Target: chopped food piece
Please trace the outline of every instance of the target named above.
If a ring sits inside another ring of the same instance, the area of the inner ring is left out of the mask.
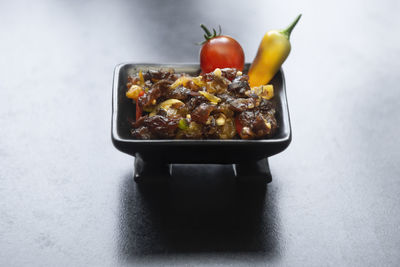
[[[274,90],[273,85],[264,85],[260,86],[251,88],[252,91],[260,97],[268,100],[272,98],[273,98],[274,94]]]
[[[275,115],[275,107],[273,100],[273,85],[268,85],[250,88],[247,75],[236,69],[223,68],[214,70],[201,76],[192,77],[186,74],[179,74],[170,69],[166,70],[139,72],[128,79],[126,96],[134,100],[136,104],[136,121],[131,123],[132,127],[131,132],[133,137],[137,139],[259,139],[272,137],[276,132],[278,125]]]
[[[126,97],[129,98],[130,98],[136,101],[138,98],[144,94],[144,90],[140,86],[136,85],[132,85],[126,93]]]
[[[178,127],[183,130],[185,130],[189,128],[189,125],[186,119],[182,118],[182,120],[181,118],[178,124]]]
[[[183,76],[179,78],[172,84],[171,84],[170,88],[173,89],[177,88],[179,86],[186,86],[191,80],[192,79],[186,76]]]
[[[199,93],[208,99],[211,103],[216,104],[220,102],[221,100],[221,99],[212,94],[205,91],[199,91]]]
[[[177,113],[177,109],[180,107],[184,106],[184,103],[181,101],[177,99],[168,99],[159,104],[149,115],[149,116],[153,116],[157,114],[160,110],[161,108],[165,113],[166,111],[166,115],[174,115]]]

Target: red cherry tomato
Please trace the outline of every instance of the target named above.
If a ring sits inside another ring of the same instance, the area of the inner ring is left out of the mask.
[[[217,35],[215,29],[212,35],[204,25],[200,25],[206,32],[205,36],[206,40],[201,49],[200,54],[200,66],[203,73],[213,72],[217,68],[235,68],[242,71],[244,66],[245,59],[243,50],[241,46],[236,40],[229,36]]]

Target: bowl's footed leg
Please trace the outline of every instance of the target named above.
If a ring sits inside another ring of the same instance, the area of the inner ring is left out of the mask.
[[[269,166],[268,159],[269,158],[265,158],[258,161],[257,161],[242,163],[233,164],[233,169],[234,167],[236,177],[239,181],[248,182],[264,182],[269,183],[272,181],[272,177]]]
[[[135,158],[134,165],[134,178],[137,183],[148,182],[160,182],[167,181],[171,176],[171,172],[172,164],[162,163],[155,161],[145,161],[137,154]],[[268,158],[265,158],[258,161],[254,161],[231,164],[236,177],[240,182],[257,182],[270,183],[272,180],[271,172],[269,167]]]
[[[136,154],[134,164],[134,179],[137,183],[148,182],[158,182],[167,181],[167,179],[171,177],[170,171],[171,165],[166,163],[154,162],[145,161],[139,156],[141,155]]]

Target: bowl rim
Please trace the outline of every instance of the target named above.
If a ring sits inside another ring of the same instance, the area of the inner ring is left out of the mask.
[[[118,111],[118,98],[119,74],[122,68],[129,65],[137,66],[140,65],[145,65],[151,67],[159,67],[163,68],[170,67],[197,67],[201,66],[197,63],[151,63],[143,62],[133,63],[127,62],[125,63],[121,63],[115,66],[113,75],[112,96],[112,111],[111,126],[112,138],[114,142],[137,144],[160,145],[160,144],[167,145],[186,145],[190,146],[195,145],[218,145],[216,146],[224,145],[254,145],[262,143],[272,144],[275,143],[283,143],[290,142],[292,137],[291,123],[290,121],[289,110],[286,91],[285,77],[282,67],[280,70],[282,81],[282,89],[283,95],[281,98],[281,106],[283,107],[282,111],[283,124],[285,124],[288,129],[286,135],[280,138],[258,139],[254,140],[234,139],[155,139],[145,140],[124,138],[119,135],[117,127]],[[249,66],[251,64],[246,62],[245,66]]]

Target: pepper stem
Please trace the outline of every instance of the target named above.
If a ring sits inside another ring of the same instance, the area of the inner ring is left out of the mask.
[[[292,31],[300,19],[302,15],[303,14],[299,14],[293,22],[285,29],[280,32],[284,35],[285,35],[285,36],[288,40],[290,39],[290,35]]]

